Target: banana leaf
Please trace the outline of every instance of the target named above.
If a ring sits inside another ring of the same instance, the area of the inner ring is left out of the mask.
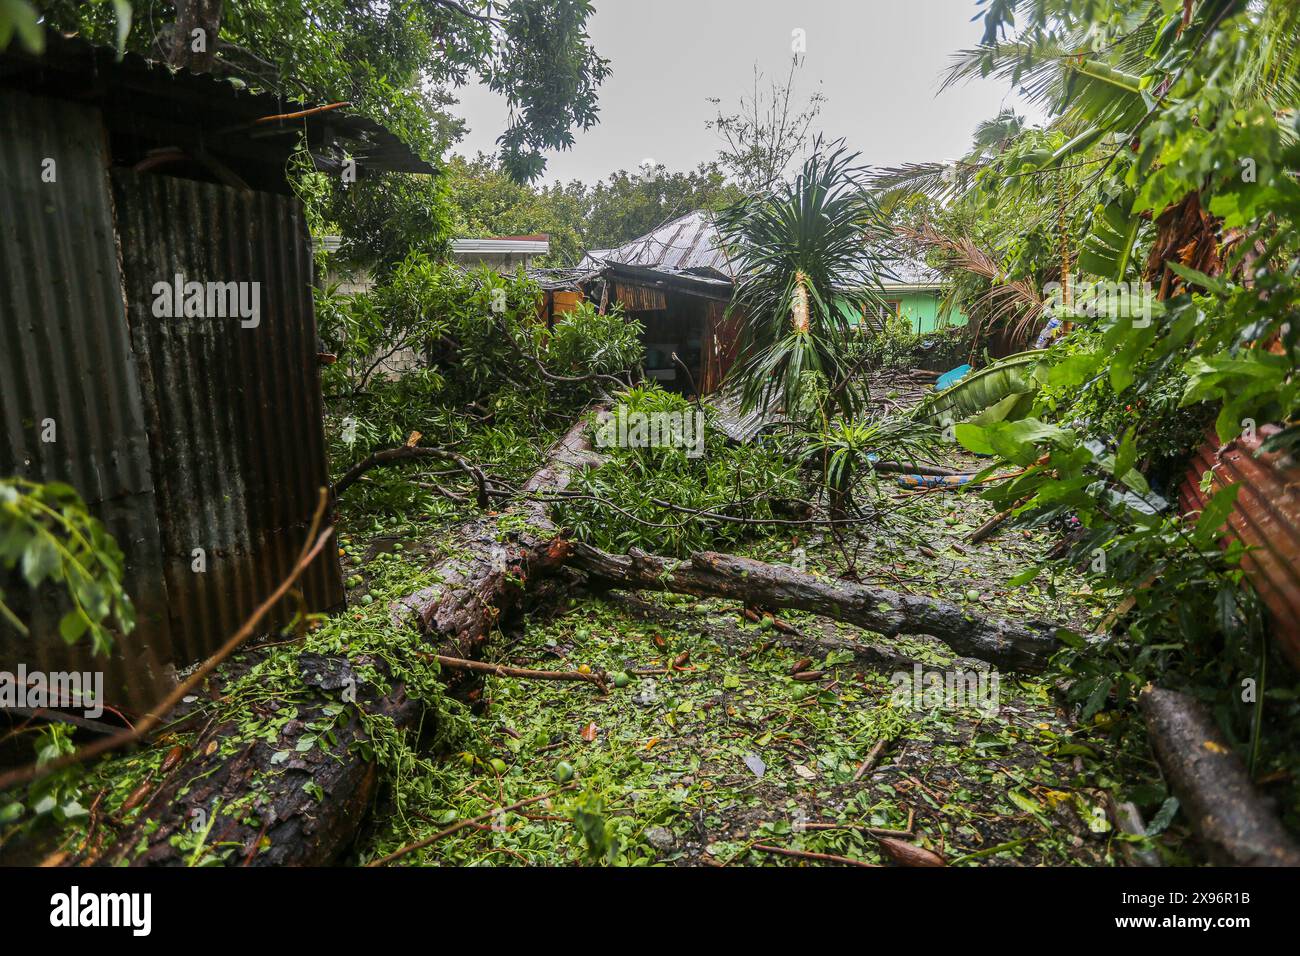
[[[1090,219],[1090,228],[1083,244],[1078,263],[1085,272],[1115,281],[1122,281],[1128,268],[1142,219],[1129,211],[1133,201],[1132,193],[1125,193],[1110,203],[1096,206]]]
[[[977,424],[986,425],[1001,421],[1013,421],[1024,416],[1032,405],[1033,397],[1039,385],[1036,373],[1047,350],[1032,350],[1006,357],[968,376],[957,384],[922,403],[915,413],[918,419],[937,425],[961,422],[980,416]]]

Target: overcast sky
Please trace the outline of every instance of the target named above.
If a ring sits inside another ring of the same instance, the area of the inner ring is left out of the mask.
[[[974,0],[594,0],[595,14],[588,26],[598,53],[611,61],[613,72],[600,89],[600,124],[578,137],[572,150],[549,154],[545,181],[580,179],[591,183],[620,168],[632,170],[650,158],[674,171],[690,169],[715,155],[719,140],[704,124],[716,114],[705,98],[718,97],[734,112],[740,95],[750,91],[755,63],[767,78],[785,79],[790,65],[792,30],[805,30],[807,54],[795,88],[804,95],[820,90],[827,98],[818,125],[830,138],[845,137],[871,166],[954,159],[966,152],[974,126],[1007,105],[1038,120],[1001,82],[981,81],[937,94],[941,74],[952,52],[976,45],[983,27],[970,19],[979,10]],[[462,89],[459,111],[473,130],[455,151],[471,155],[479,150],[492,151],[507,119],[503,100],[481,86]]]

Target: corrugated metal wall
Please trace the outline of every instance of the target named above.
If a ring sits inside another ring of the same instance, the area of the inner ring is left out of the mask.
[[[312,265],[305,224],[295,199],[116,169],[112,175],[133,348],[139,358],[155,468],[166,581],[173,605],[173,631],[187,659],[197,660],[214,651],[291,569],[306,536],[320,487],[327,479],[315,325],[311,299]],[[179,273],[186,281],[260,283],[258,325],[246,328],[239,317],[159,318],[154,315],[155,283],[172,283]],[[303,578],[304,596],[313,610],[338,606],[344,601],[337,549],[329,548]],[[194,549],[205,552],[207,571],[193,571]],[[286,599],[271,623],[286,621],[291,610]]]
[[[307,233],[295,200],[117,169],[110,178],[101,118],[94,110],[13,92],[0,96],[0,337],[0,474],[72,484],[115,536],[128,560],[127,586],[137,607],[138,626],[117,644],[112,661],[91,657],[87,641],[67,648],[56,633],[57,604],[44,598],[23,609],[33,632],[27,639],[0,621],[0,669],[104,670],[109,702],[135,711],[154,704],[171,680],[164,665],[185,666],[211,654],[288,572],[301,546],[327,474]],[[260,281],[260,324],[246,330],[237,318],[155,318],[153,285],[178,273],[193,281]],[[302,579],[308,608],[317,611],[342,605],[343,591],[336,549],[330,548]],[[206,551],[207,573],[192,571],[194,548]],[[57,441],[41,441],[42,421],[54,419]],[[55,182],[41,181],[46,158],[55,160]],[[25,599],[25,587],[6,588],[8,601]],[[287,620],[290,609],[283,606],[268,626]]]
[[[1200,511],[1215,491],[1237,482],[1241,486],[1228,524],[1234,534],[1253,549],[1241,561],[1262,601],[1272,613],[1272,633],[1293,665],[1300,670],[1300,467],[1283,462],[1277,454],[1258,454],[1261,443],[1273,428],[1267,425],[1255,439],[1236,438],[1221,449],[1213,432],[1193,457],[1180,490],[1183,511]],[[1206,471],[1214,477],[1208,494],[1199,488]]]
[[[22,602],[32,635],[28,638],[0,623],[0,666],[11,669],[21,662],[34,671],[106,670],[106,683],[128,707],[152,704],[167,681],[161,667],[171,635],[144,412],[137,367],[129,342],[110,200],[103,135],[96,110],[11,92],[0,94],[0,169],[5,173],[0,199],[0,474],[40,481],[62,481],[74,487],[115,536],[127,558],[127,585],[136,606],[139,625],[128,641],[118,640],[112,661],[89,661],[85,644],[69,648],[56,633],[60,606],[55,600],[28,602],[24,586],[6,588],[7,600]],[[42,441],[42,421],[53,420],[55,442]]]

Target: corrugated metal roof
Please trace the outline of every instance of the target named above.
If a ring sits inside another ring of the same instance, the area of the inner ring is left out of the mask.
[[[732,280],[707,273],[677,270],[667,268],[609,263],[603,273],[620,284],[637,284],[660,289],[675,289],[699,296],[727,301],[732,297],[734,286]]]
[[[526,271],[527,277],[538,284],[544,291],[569,290],[577,291],[581,285],[599,278],[601,274],[599,269],[577,268],[550,268],[546,269],[534,268]]]
[[[887,289],[903,286],[910,286],[926,288],[941,287],[946,283],[941,273],[930,267],[921,259],[912,257],[898,256],[886,259],[883,264],[887,274],[880,277],[881,285]]]
[[[288,192],[282,166],[303,133],[319,169],[329,172],[341,171],[345,155],[355,160],[360,177],[374,171],[433,174],[438,171],[380,123],[340,108],[300,116],[287,116],[325,105],[292,100],[272,92],[253,92],[216,75],[172,70],[165,64],[129,52],[119,61],[115,50],[48,30],[45,53],[29,54],[16,43],[0,54],[0,85],[101,107],[106,126],[125,140],[140,141],[142,153],[148,145],[173,146],[196,137],[203,151],[236,168],[252,159],[274,167],[263,181],[253,187]]]
[[[710,271],[724,277],[734,277],[734,272],[722,247],[712,214],[706,211],[694,211],[678,218],[639,238],[613,249],[591,250],[580,265],[595,267],[611,262],[677,271],[697,269]]]
[[[753,409],[748,412],[741,412],[742,402],[740,392],[735,389],[729,389],[725,392],[710,394],[706,400],[715,410],[714,424],[729,438],[738,443],[750,443],[767,427],[789,422],[782,412],[776,409]]]
[[[1240,486],[1235,508],[1227,522],[1233,534],[1251,548],[1242,561],[1259,596],[1271,612],[1273,633],[1292,665],[1300,669],[1300,492],[1300,467],[1277,454],[1260,454],[1261,443],[1277,429],[1266,425],[1253,441],[1240,437],[1221,447],[1213,433],[1192,459],[1179,494],[1185,512],[1200,511],[1215,491],[1237,482]],[[1200,490],[1201,479],[1207,471],[1213,476],[1209,494]]]
[[[723,248],[712,214],[706,211],[695,211],[670,222],[648,234],[616,248],[592,250],[584,257],[581,266],[597,268],[609,262],[651,268],[672,273],[689,273],[692,269],[721,278],[734,279],[736,274],[734,266]],[[916,288],[935,288],[944,285],[943,276],[917,258],[892,251],[882,262],[883,274],[863,276],[863,282],[879,281],[885,289]]]
[[[459,254],[470,253],[518,254],[546,255],[549,251],[549,239],[507,238],[467,238],[465,239],[452,239],[451,244],[452,251]]]

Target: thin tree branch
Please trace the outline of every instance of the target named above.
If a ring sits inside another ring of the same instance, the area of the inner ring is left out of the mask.
[[[255,633],[258,625],[298,580],[329,541],[335,529],[331,526],[316,534],[323,520],[329,498],[327,490],[322,488],[309,533],[294,568],[224,645],[141,719],[133,729],[95,742],[46,764],[32,764],[0,775],[0,790],[32,781],[64,768],[140,740],[160,722],[186,696],[203,682],[215,668]]]
[[[369,867],[377,867],[386,865],[410,853],[427,847],[441,839],[458,831],[485,821],[499,814],[515,811],[523,807],[550,799],[576,787],[577,783],[571,783],[566,786],[542,795],[522,800],[508,806],[488,811],[475,817],[462,820],[420,841],[403,847],[386,856],[365,864]]]

